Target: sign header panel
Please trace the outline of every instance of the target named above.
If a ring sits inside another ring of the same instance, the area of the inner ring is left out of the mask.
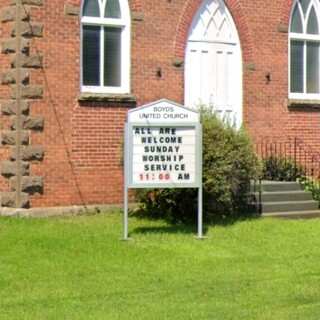
[[[180,105],[164,99],[152,103],[138,108],[133,109],[128,112],[128,123],[142,123],[148,125],[159,123],[173,124],[174,123],[199,123],[199,113],[194,110],[186,108]]]

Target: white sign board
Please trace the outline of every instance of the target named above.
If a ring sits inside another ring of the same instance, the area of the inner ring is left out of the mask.
[[[127,184],[129,188],[149,188],[172,187],[198,187],[200,182],[201,160],[201,127],[199,123],[199,116],[197,112],[165,100],[160,100],[158,102],[129,111],[128,116],[128,121],[126,138],[127,142],[127,166],[128,164]]]

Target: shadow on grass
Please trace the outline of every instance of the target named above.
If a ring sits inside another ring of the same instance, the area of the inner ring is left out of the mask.
[[[151,234],[149,233],[158,234],[192,234],[197,235],[197,230],[198,232],[197,226],[191,225],[184,225],[181,224],[177,225],[160,226],[148,227],[139,227],[134,229],[131,233],[131,235],[138,234]],[[208,226],[203,226],[203,227],[202,231],[204,236],[206,234],[208,230]]]
[[[244,214],[242,215],[235,215],[218,217],[218,218],[212,220],[210,224],[212,226],[229,226],[233,225],[237,223],[246,221],[255,220],[261,218],[261,215],[257,214]]]
[[[181,223],[175,224],[173,223],[165,226],[141,227],[135,228],[131,233],[131,235],[138,234],[151,234],[149,233],[158,234],[189,234],[198,235],[198,228],[197,224],[185,224]],[[203,224],[202,231],[202,235],[204,236],[207,234],[209,227],[220,226],[224,226],[226,227],[231,226],[237,223],[247,221],[259,219],[261,215],[251,214],[246,215],[228,216],[223,216]],[[156,221],[162,219],[151,219],[147,219]]]

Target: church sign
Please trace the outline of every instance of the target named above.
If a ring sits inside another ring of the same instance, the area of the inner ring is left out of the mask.
[[[168,100],[163,99],[138,108],[133,109],[128,112],[128,121],[125,127],[125,195],[126,196],[128,188],[197,188],[201,189],[202,175],[202,129],[198,112],[184,107]]]
[[[158,102],[129,111],[128,120],[126,141],[128,141],[128,170],[129,174],[127,183],[129,188],[164,187],[198,187],[200,174],[200,160],[201,154],[200,149],[201,145],[198,140],[201,136],[198,112],[183,107],[166,100],[160,100]]]

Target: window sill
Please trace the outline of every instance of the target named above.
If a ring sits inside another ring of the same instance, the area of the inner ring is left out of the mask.
[[[91,93],[83,92],[79,94],[78,101],[81,102],[104,102],[117,103],[132,104],[136,104],[136,99],[135,95],[131,94],[119,94],[99,93]]]
[[[294,99],[289,99],[288,102],[288,107],[291,108],[319,108],[320,110],[320,100],[312,100]]]

